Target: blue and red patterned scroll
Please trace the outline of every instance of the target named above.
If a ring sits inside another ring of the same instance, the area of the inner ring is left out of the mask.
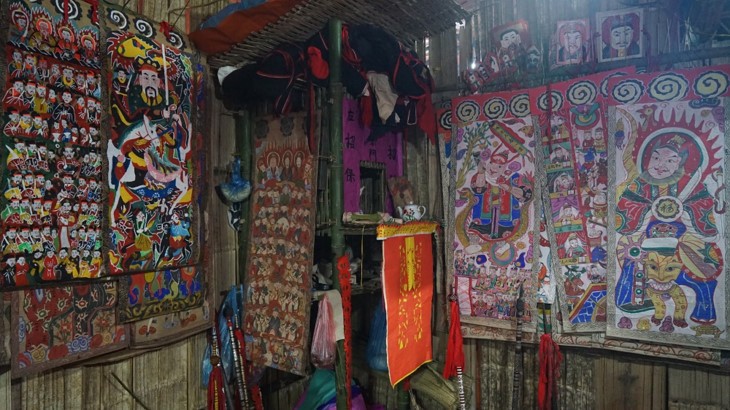
[[[358,101],[346,98],[343,102],[343,169],[344,191],[344,212],[361,212],[361,163],[365,162],[381,164],[384,168],[384,179],[403,175],[403,158],[402,133],[388,132],[376,139],[370,140],[371,129],[360,124],[360,110]],[[385,211],[393,214],[394,209],[390,196],[386,196]]]
[[[119,322],[128,322],[180,311],[203,304],[204,298],[204,281],[203,272],[195,266],[176,268],[156,272],[138,273],[122,277],[120,284],[121,293],[119,307]]]
[[[541,153],[545,166],[540,169],[545,191],[543,196],[548,236],[551,240],[551,270],[556,273],[565,331],[604,331],[606,318],[606,268],[607,256],[608,166],[604,102],[608,79],[627,74],[625,70],[593,75],[530,90],[531,111],[539,125],[541,140]]]
[[[92,283],[94,284],[42,288],[15,292],[13,298],[12,326],[17,332],[13,334],[12,345],[12,372],[14,377],[23,376],[127,347],[129,340],[126,327],[116,322],[117,288],[115,282]]]
[[[609,103],[609,184],[617,188],[609,203],[609,218],[616,228],[609,231],[609,271],[608,336],[705,347],[728,347],[728,290],[726,192],[728,129],[727,97],[729,93],[730,65],[652,74],[613,79]]]
[[[539,187],[535,183],[535,145],[534,130],[527,90],[508,93],[498,93],[453,99],[452,121],[452,170],[455,213],[454,217],[453,260],[455,286],[458,295],[462,322],[508,328],[514,327],[516,316],[515,303],[519,286],[523,285],[526,303],[530,306],[525,312],[524,323],[530,323],[535,302],[535,286],[536,270],[539,265],[535,263],[534,240],[538,234],[538,216],[535,198],[539,198]]]
[[[386,336],[388,371],[391,384],[394,386],[414,372],[422,365],[432,360],[431,317],[434,273],[432,235],[439,226],[433,222],[415,222],[403,225],[379,225],[377,235],[378,240],[382,240],[383,258],[382,278],[383,284],[383,293],[387,318],[387,332]]]
[[[103,273],[101,219],[102,195],[101,166],[101,118],[99,54],[99,28],[94,18],[95,8],[84,2],[25,2],[16,0],[9,3],[7,11],[10,24],[8,42],[1,60],[5,60],[4,90],[2,96],[2,116],[1,157],[4,164],[0,184],[3,194],[0,200],[1,245],[2,253],[0,287],[27,286],[47,282],[100,277]]]
[[[108,220],[111,231],[108,256],[111,274],[126,272],[151,270],[188,265],[196,260],[197,239],[194,233],[198,222],[195,204],[193,157],[193,138],[191,125],[193,86],[193,72],[190,58],[179,49],[184,45],[180,36],[173,32],[166,38],[156,32],[154,24],[142,18],[125,14],[122,10],[110,7],[105,10],[105,23],[111,27],[106,42],[106,51],[110,57],[111,71],[108,81],[111,121],[111,135],[107,147],[109,203]]]
[[[267,366],[298,374],[305,374],[308,362],[309,317],[311,298],[311,266],[314,240],[315,158],[310,152],[306,132],[306,116],[298,114],[274,119],[270,117],[258,120],[255,129],[255,184],[252,199],[250,245],[246,280],[245,323],[247,357],[257,366]]]

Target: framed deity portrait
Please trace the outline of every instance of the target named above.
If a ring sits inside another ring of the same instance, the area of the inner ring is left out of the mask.
[[[626,9],[603,12],[596,13],[596,25],[600,30],[600,35],[597,40],[596,50],[599,62],[620,60],[643,57],[644,51],[644,42],[642,29],[643,25],[643,9],[639,8]]]
[[[524,20],[518,20],[493,28],[490,32],[494,48],[503,50],[514,49],[528,49],[531,43],[528,27],[528,23]]]
[[[551,68],[556,68],[569,65],[583,64],[591,60],[592,54],[590,25],[588,19],[578,19],[580,20],[558,21],[552,49]]]

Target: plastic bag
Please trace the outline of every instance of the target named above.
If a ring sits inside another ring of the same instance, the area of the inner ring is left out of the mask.
[[[314,332],[311,351],[311,360],[315,367],[322,368],[331,368],[334,364],[336,351],[335,330],[335,326],[333,317],[332,308],[326,295],[325,295],[319,304],[319,308],[316,322]]]
[[[375,311],[371,324],[370,333],[367,348],[367,360],[370,367],[375,370],[384,371],[388,371],[387,360],[386,340],[387,328],[387,320],[383,302],[381,301]]]

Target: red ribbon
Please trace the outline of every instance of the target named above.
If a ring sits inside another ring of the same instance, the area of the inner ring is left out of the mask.
[[[93,24],[98,24],[99,20],[98,13],[98,0],[85,0],[91,7],[91,20]]]
[[[172,26],[166,21],[162,21],[161,23],[160,21],[160,30],[165,36],[165,38],[169,40],[170,34],[172,30]]]

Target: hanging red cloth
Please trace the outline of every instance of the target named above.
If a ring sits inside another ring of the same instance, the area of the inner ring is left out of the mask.
[[[559,377],[559,367],[563,357],[559,349],[558,344],[554,342],[550,333],[541,335],[539,347],[539,369],[538,392],[538,410],[550,410],[552,407],[553,396],[556,389],[556,384]]]
[[[444,368],[443,373],[444,378],[449,379],[457,374],[457,368],[463,368],[465,363],[463,348],[463,338],[461,330],[459,307],[457,301],[454,300],[450,301],[451,309],[450,329]]]

